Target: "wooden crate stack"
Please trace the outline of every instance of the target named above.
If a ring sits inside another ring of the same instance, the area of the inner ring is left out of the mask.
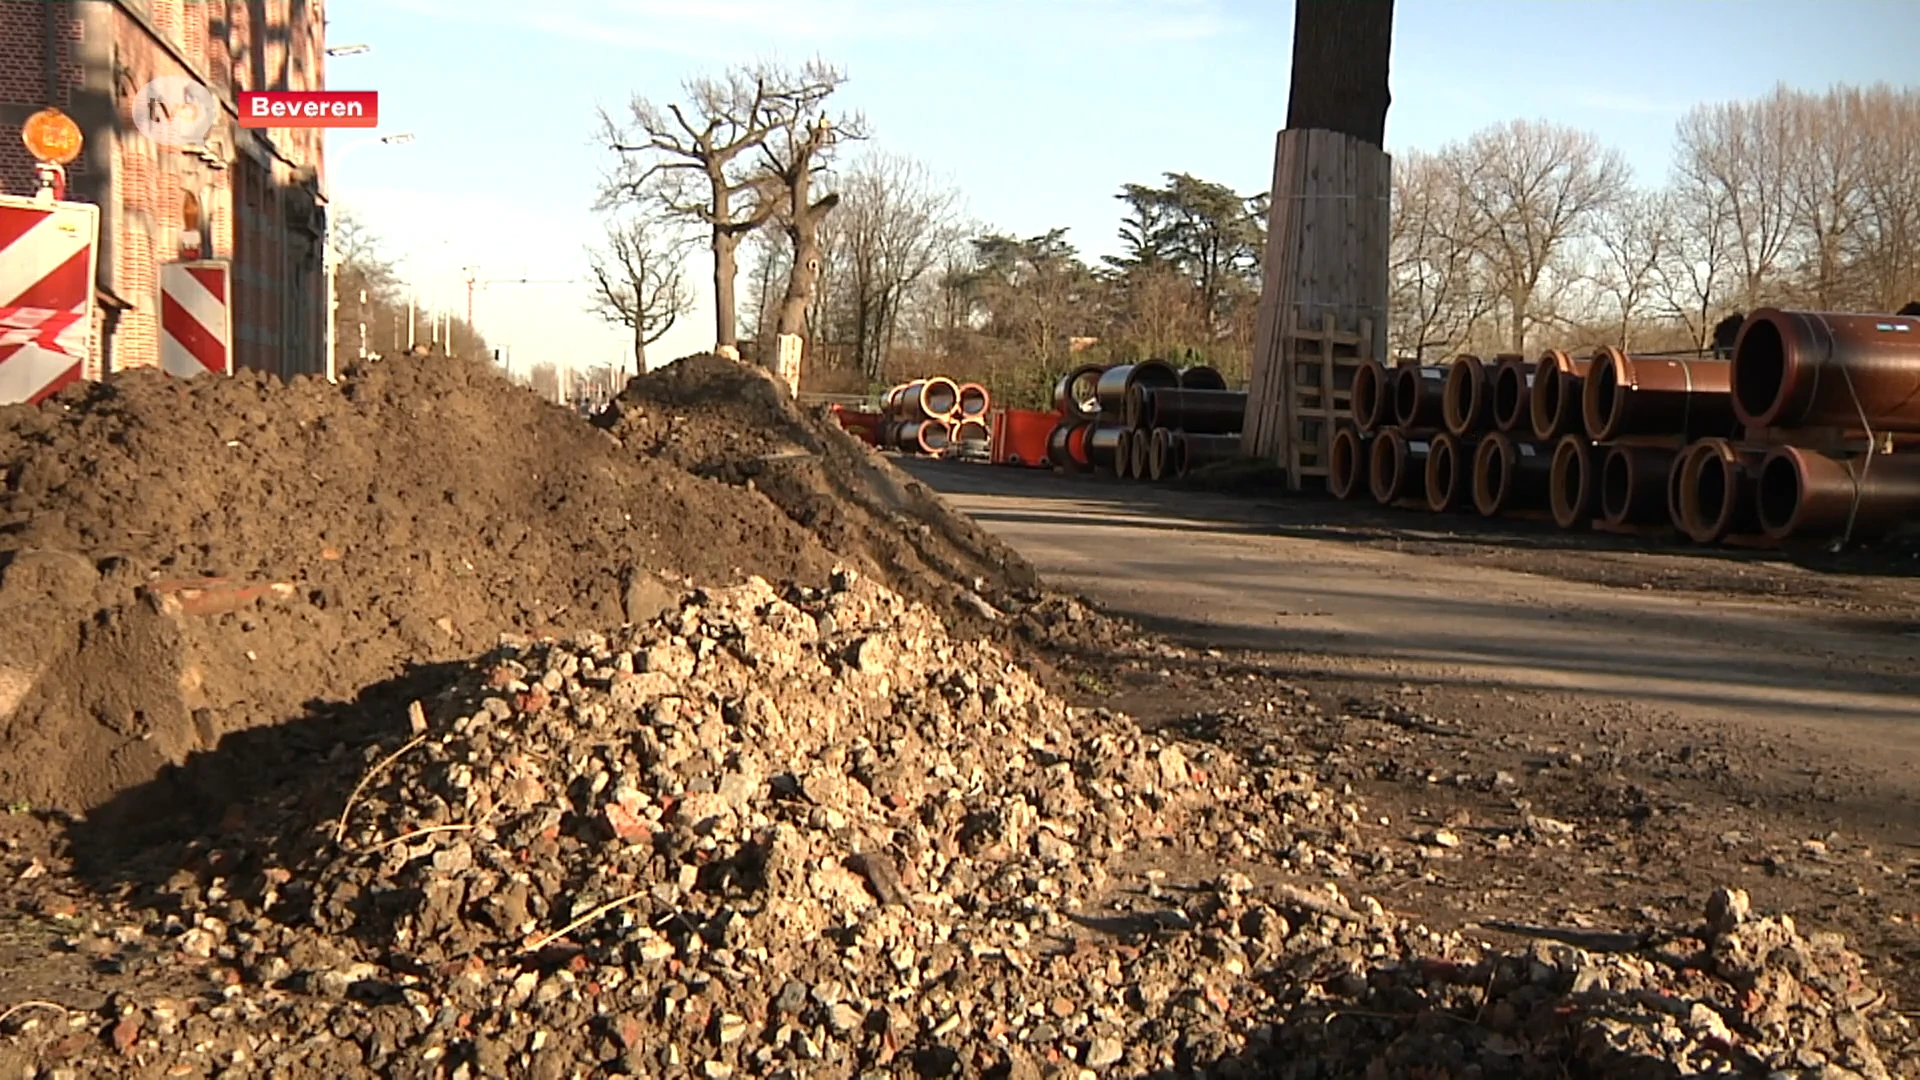
[[[1258,311],[1242,453],[1285,467],[1290,488],[1300,491],[1309,477],[1324,477],[1333,428],[1346,404],[1353,370],[1363,359],[1386,360],[1385,322],[1388,293],[1387,258],[1392,160],[1379,148],[1336,132],[1288,129],[1277,137],[1262,296]]]

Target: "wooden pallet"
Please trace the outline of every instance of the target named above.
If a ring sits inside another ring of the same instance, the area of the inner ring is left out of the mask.
[[[1337,427],[1351,422],[1351,390],[1356,370],[1370,358],[1371,320],[1362,320],[1357,334],[1340,332],[1330,314],[1323,314],[1319,328],[1309,332],[1290,326],[1285,337],[1287,349],[1284,422],[1285,459],[1290,491],[1301,491],[1306,478],[1328,477],[1332,436]]]

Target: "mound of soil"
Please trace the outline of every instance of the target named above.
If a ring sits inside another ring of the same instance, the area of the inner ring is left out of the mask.
[[[1000,594],[1033,573],[857,449],[783,403],[768,378],[744,366],[703,357],[639,381],[623,402],[618,432],[650,435],[635,447],[507,382],[490,364],[439,358],[391,358],[348,371],[341,384],[250,375],[185,382],[142,371],[75,388],[44,406],[0,409],[0,800],[84,812],[237,731],[296,718],[417,666],[469,657],[492,646],[502,632],[552,633],[645,620],[685,580],[720,586],[756,576],[820,585],[838,562],[871,560],[883,580],[951,612],[969,588]],[[791,438],[822,456],[818,475],[735,484],[694,457],[699,447],[742,453],[772,437]],[[636,403],[680,394],[687,406],[655,405],[644,423]],[[827,475],[851,465],[862,477]]]
[[[975,599],[983,599],[1000,611],[1020,607],[1037,598],[1038,574],[1019,554],[943,503],[938,496],[840,428],[825,411],[810,412],[797,405],[766,371],[709,354],[688,357],[633,379],[601,420],[631,450],[669,460],[696,474],[752,487],[764,494],[832,551],[869,559],[890,587],[935,609],[960,630],[983,630],[994,621]]]

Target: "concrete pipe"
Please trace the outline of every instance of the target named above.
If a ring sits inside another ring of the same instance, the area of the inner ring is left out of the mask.
[[[1141,481],[1151,479],[1152,432],[1148,430],[1134,430],[1129,441],[1129,450],[1131,457],[1129,478]]]
[[[1221,372],[1210,366],[1198,365],[1180,370],[1178,385],[1180,389],[1202,391],[1225,391],[1230,387]]]
[[[1534,365],[1517,355],[1497,356],[1492,375],[1492,419],[1496,431],[1511,434],[1525,434],[1531,432],[1531,393],[1534,376]]]
[[[1694,542],[1705,544],[1716,543],[1732,535],[1758,532],[1755,475],[1766,453],[1740,449],[1727,439],[1712,438],[1701,441],[1687,456],[1680,480],[1679,506],[1683,529]]]
[[[1101,411],[1117,420],[1124,418],[1127,388],[1137,385],[1158,388],[1179,388],[1179,374],[1172,366],[1161,361],[1153,360],[1134,364],[1120,365],[1106,369],[1099,377],[1094,390]]]
[[[1175,477],[1172,443],[1173,432],[1165,428],[1153,428],[1149,440],[1150,447],[1149,451],[1148,474],[1153,481],[1163,481]]]
[[[1764,534],[1776,539],[1809,539],[1869,542],[1920,527],[1920,455],[1895,453],[1839,458],[1788,445],[1771,450],[1758,469],[1757,513]]]
[[[898,421],[894,426],[891,445],[904,452],[933,455],[947,449],[953,441],[951,426],[943,419]]]
[[[1123,430],[1117,423],[1108,422],[1104,420],[1090,423],[1088,432],[1085,438],[1086,455],[1090,469],[1113,472],[1119,452],[1119,445]]]
[[[1869,314],[1819,313],[1763,308],[1749,314],[1735,342],[1731,376],[1733,406],[1741,423],[1762,428],[1843,427],[1899,432],[1920,432],[1920,318]]]
[[[954,425],[952,435],[952,441],[959,444],[974,446],[983,446],[990,443],[990,429],[982,419],[967,418]]]
[[[1441,432],[1432,438],[1425,467],[1425,494],[1429,509],[1436,513],[1443,513],[1460,509],[1471,503],[1473,444],[1466,439],[1451,432]]]
[[[1582,434],[1570,433],[1560,437],[1554,445],[1549,475],[1549,508],[1557,527],[1568,530],[1583,528],[1591,523],[1595,501],[1594,453],[1592,445]]]
[[[1118,437],[1115,443],[1110,467],[1113,474],[1120,479],[1131,479],[1133,463],[1132,443],[1140,434],[1129,428],[1120,427]]]
[[[1350,395],[1351,414],[1354,425],[1361,434],[1371,434],[1392,422],[1392,373],[1383,363],[1367,359],[1355,369]]]
[[[1685,453],[1666,448],[1615,445],[1605,448],[1599,471],[1599,505],[1601,517],[1611,526],[1656,525],[1669,516],[1669,481]]]
[[[1393,423],[1405,433],[1435,431],[1443,426],[1445,393],[1448,369],[1435,366],[1409,366],[1398,367],[1394,373]]]
[[[1156,388],[1142,388],[1146,414],[1142,419],[1146,427],[1162,427],[1199,434],[1239,434],[1244,427],[1248,398],[1247,393],[1223,390],[1199,390]]]
[[[1099,378],[1106,369],[1100,365],[1082,365],[1064,374],[1054,387],[1053,400],[1054,411],[1071,420],[1092,421],[1098,416],[1099,408],[1095,389]]]
[[[1361,480],[1365,474],[1368,461],[1365,441],[1356,429],[1343,426],[1335,431],[1330,442],[1328,472],[1328,485],[1330,493],[1340,500],[1351,499],[1361,488]]]
[[[1426,466],[1431,446],[1426,440],[1412,440],[1399,429],[1390,428],[1382,431],[1372,442],[1368,455],[1369,489],[1375,500],[1382,505],[1394,504],[1404,498],[1419,498],[1424,496]]]
[[[1087,453],[1087,438],[1093,427],[1090,423],[1062,421],[1050,433],[1048,445],[1048,460],[1053,466],[1066,472],[1083,473],[1090,471],[1091,467]]]
[[[901,421],[930,420],[946,420],[958,413],[959,387],[953,380],[940,376],[916,380],[895,388],[887,397],[888,410],[895,419]]]
[[[1518,442],[1505,432],[1495,432],[1484,438],[1475,449],[1472,471],[1472,496],[1475,509],[1484,517],[1496,517],[1515,509],[1539,509],[1548,502],[1551,456],[1535,445]]]
[[[991,397],[986,387],[980,384],[971,382],[960,384],[956,388],[956,406],[958,415],[965,419],[974,419],[983,418],[989,413],[991,406]]]
[[[1598,443],[1639,436],[1674,436],[1690,441],[1704,437],[1732,437],[1738,430],[1730,384],[1731,362],[1706,358],[1632,357],[1610,346],[1596,350],[1583,386],[1582,413],[1588,436]]]
[[[1545,353],[1536,361],[1530,393],[1530,420],[1535,438],[1544,443],[1561,439],[1566,435],[1585,432],[1582,411],[1582,393],[1586,376],[1592,363],[1590,358],[1575,359],[1564,352],[1552,350]]]

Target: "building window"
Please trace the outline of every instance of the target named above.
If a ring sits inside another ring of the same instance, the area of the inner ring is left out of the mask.
[[[179,258],[183,261],[194,261],[206,258],[210,231],[204,221],[200,198],[194,193],[187,191],[183,193],[182,214],[182,230],[179,243]]]

